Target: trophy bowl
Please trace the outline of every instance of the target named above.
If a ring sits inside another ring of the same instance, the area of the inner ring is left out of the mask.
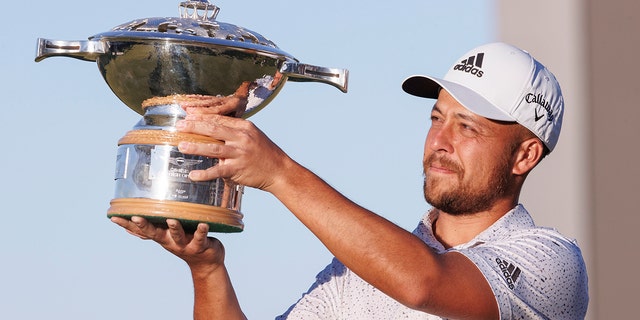
[[[216,21],[220,9],[206,0],[193,0],[179,3],[180,17],[155,17],[138,19],[121,24],[108,31],[94,35],[85,40],[55,40],[38,38],[35,62],[54,56],[68,57],[95,62],[107,85],[126,106],[143,116],[139,123],[119,141],[116,165],[116,192],[106,216],[129,217],[139,214],[161,225],[166,218],[180,219],[186,229],[194,229],[200,221],[209,224],[211,232],[238,232],[243,230],[242,215],[239,211],[243,187],[222,179],[205,182],[195,182],[188,179],[188,171],[196,169],[205,169],[216,164],[218,159],[182,154],[177,149],[177,144],[184,140],[211,143],[223,143],[206,137],[179,133],[173,125],[186,115],[180,104],[188,102],[192,105],[217,108],[218,113],[231,116],[246,118],[261,110],[277,95],[286,81],[327,83],[347,93],[348,70],[329,68],[300,63],[296,58],[278,48],[274,43],[256,32],[232,24]]]
[[[143,101],[152,98],[180,94],[194,94],[210,96],[226,96],[232,94],[244,84],[250,83],[249,101],[240,116],[246,118],[263,108],[274,98],[286,81],[315,81],[330,84],[346,93],[348,70],[328,68],[299,63],[297,59],[281,50],[271,41],[251,30],[215,20],[219,8],[205,0],[180,2],[180,17],[155,17],[138,19],[116,26],[112,30],[94,35],[87,40],[71,41],[38,38],[36,61],[55,56],[64,56],[89,61],[96,61],[103,78],[114,93],[127,106],[140,114],[144,113],[141,107]]]

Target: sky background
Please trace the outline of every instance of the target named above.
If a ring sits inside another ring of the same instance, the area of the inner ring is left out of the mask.
[[[153,242],[136,239],[105,218],[114,189],[114,172],[117,141],[141,118],[116,98],[100,75],[95,63],[58,56],[35,64],[36,39],[81,40],[136,18],[178,15],[178,1],[127,1],[91,2],[76,0],[19,2],[5,7],[0,56],[0,85],[4,109],[0,134],[4,143],[0,165],[4,184],[0,184],[1,217],[0,248],[0,319],[189,319],[192,314],[192,284],[186,264]],[[399,85],[409,75],[421,73],[442,76],[451,63],[470,48],[494,39],[493,1],[446,1],[424,0],[390,1],[339,1],[303,2],[290,0],[248,1],[211,1],[222,8],[217,20],[256,30],[303,63],[350,69],[349,92],[345,94],[326,84],[288,82],[273,102],[250,119],[291,156],[356,202],[411,231],[428,208],[422,197],[422,148],[429,124],[428,115],[433,102],[404,94]],[[316,274],[330,262],[331,253],[270,194],[246,188],[242,204],[246,231],[235,234],[211,234],[222,240],[227,250],[226,262],[245,314],[251,319],[271,319],[285,311],[312,283]]]

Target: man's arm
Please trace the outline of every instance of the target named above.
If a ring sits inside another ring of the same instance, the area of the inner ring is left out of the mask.
[[[167,250],[184,260],[188,265],[191,271],[194,287],[194,319],[198,320],[211,319],[246,319],[240,308],[239,304],[224,263],[224,247],[218,239],[208,237],[208,224],[199,224],[194,234],[186,234],[177,220],[167,219],[168,228],[157,227],[140,217],[133,217],[129,220],[117,217],[111,217],[112,221],[124,228],[130,233],[143,239],[152,239],[161,245]]]
[[[186,120],[177,124],[180,131],[206,135],[225,142],[224,145],[185,143],[179,145],[181,152],[204,155],[221,159],[217,165],[204,171],[192,171],[189,177],[195,180],[207,180],[220,177],[229,178],[241,184],[261,189],[274,195],[306,226],[310,229],[339,260],[366,281],[400,302],[412,308],[448,317],[465,318],[497,318],[498,310],[492,291],[483,275],[470,260],[458,253],[437,254],[425,245],[420,239],[385,219],[357,205],[339,193],[317,176],[291,159],[249,121],[207,114],[195,110],[188,115]]]

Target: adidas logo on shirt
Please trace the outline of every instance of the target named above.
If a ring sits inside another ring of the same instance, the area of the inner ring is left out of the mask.
[[[496,258],[496,261],[502,273],[503,277],[507,283],[508,287],[513,290],[515,286],[515,283],[521,273],[521,269],[513,264],[503,260],[499,258]]]
[[[471,56],[463,60],[458,64],[456,64],[452,69],[465,72],[474,75],[478,77],[482,77],[483,73],[481,69],[484,57],[484,53],[479,53],[474,56]]]

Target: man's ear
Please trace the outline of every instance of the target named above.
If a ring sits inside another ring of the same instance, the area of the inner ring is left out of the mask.
[[[513,166],[512,173],[516,175],[525,175],[535,167],[540,161],[543,157],[544,153],[544,146],[541,140],[537,138],[530,138],[520,143],[519,147],[516,150],[514,156],[514,162]]]

